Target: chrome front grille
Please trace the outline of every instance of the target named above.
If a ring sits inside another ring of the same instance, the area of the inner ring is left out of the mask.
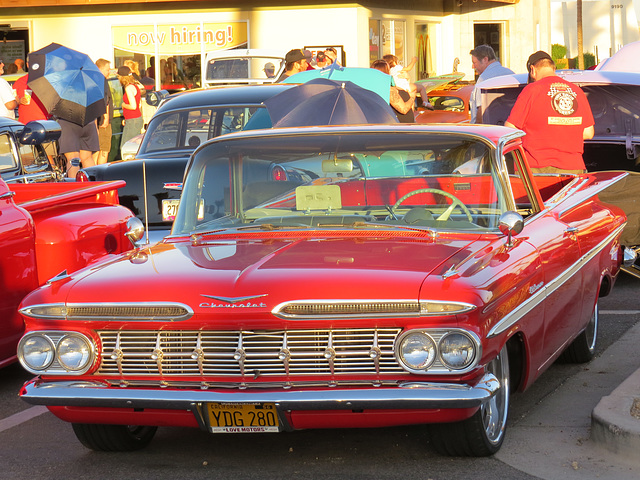
[[[394,356],[394,341],[402,329],[396,328],[379,329],[342,329],[320,330],[265,331],[98,331],[102,343],[101,364],[97,374],[127,376],[243,376],[256,378],[264,376],[375,374],[404,373]]]

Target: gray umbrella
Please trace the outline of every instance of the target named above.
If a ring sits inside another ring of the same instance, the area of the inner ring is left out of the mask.
[[[398,123],[398,119],[392,108],[380,96],[349,81],[336,81],[322,78],[318,78],[284,91],[264,101],[272,121],[273,127],[307,126],[320,125],[388,124]]]

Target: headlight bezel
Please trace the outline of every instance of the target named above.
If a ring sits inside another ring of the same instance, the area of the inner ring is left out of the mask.
[[[28,332],[23,336],[18,345],[17,353],[18,359],[23,367],[30,372],[37,375],[81,375],[86,373],[94,366],[97,357],[96,352],[97,351],[95,342],[89,335],[75,331],[34,331]],[[62,341],[67,338],[79,338],[89,347],[89,353],[82,367],[73,369],[68,367],[64,362],[60,362],[59,352],[58,348]],[[25,360],[24,347],[27,341],[35,337],[40,337],[45,339],[52,345],[53,357],[47,365],[40,368],[34,368]]]
[[[466,373],[477,367],[482,356],[482,345],[479,336],[473,332],[462,328],[413,328],[404,332],[397,337],[394,347],[394,352],[397,362],[402,368],[410,373],[425,375],[458,375]],[[436,359],[427,368],[421,369],[413,368],[405,362],[402,354],[403,342],[412,335],[418,333],[431,336],[436,346]],[[470,360],[461,368],[456,368],[445,362],[441,356],[442,340],[453,334],[460,334],[466,337],[473,346],[473,353]]]
[[[33,373],[39,373],[51,366],[55,359],[55,345],[49,337],[40,333],[42,332],[31,332],[22,337],[18,344],[17,353],[18,358],[23,368]],[[25,347],[27,343],[36,338],[41,339],[50,346],[50,357],[48,361],[42,363],[42,367],[38,368],[34,367],[31,362],[27,361],[28,355],[25,355]]]

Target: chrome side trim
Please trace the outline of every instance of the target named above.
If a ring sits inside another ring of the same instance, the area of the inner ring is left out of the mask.
[[[605,190],[611,186],[610,184],[605,184],[607,185],[602,185],[598,187],[594,187],[593,193],[590,193],[590,196],[594,196],[600,193]],[[572,206],[565,208],[558,213],[559,217],[563,215],[568,211],[574,208],[573,204]],[[584,186],[587,181],[586,179],[576,185],[575,188],[577,190]],[[565,197],[561,199],[558,203],[559,204],[563,203],[569,197],[565,196]],[[629,175],[627,171],[620,180],[625,177]]]
[[[549,282],[528,299],[513,310],[505,315],[488,333],[487,338],[491,338],[500,334],[512,327],[516,323],[559,288],[570,278],[574,275],[587,263],[592,259],[620,234],[626,224],[619,227],[595,247],[554,279]]]
[[[238,390],[233,392],[216,390],[201,390],[134,388],[112,388],[98,382],[66,381],[61,382],[33,380],[22,388],[21,396],[27,403],[36,405],[122,408],[133,409],[150,408],[161,409],[191,410],[194,404],[213,402],[228,402],[232,403],[255,402],[275,403],[279,411],[288,410],[343,410],[366,409],[434,409],[447,408],[452,409],[477,407],[489,400],[500,387],[500,383],[494,375],[486,373],[476,385],[445,383],[413,382],[400,383],[397,387],[375,387],[355,389],[328,388],[324,389],[284,390],[286,389],[261,391]]]

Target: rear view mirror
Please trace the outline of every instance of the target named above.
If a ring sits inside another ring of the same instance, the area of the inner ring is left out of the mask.
[[[325,173],[348,173],[353,171],[353,161],[349,158],[339,158],[335,157],[335,158],[322,161],[322,171]]]

